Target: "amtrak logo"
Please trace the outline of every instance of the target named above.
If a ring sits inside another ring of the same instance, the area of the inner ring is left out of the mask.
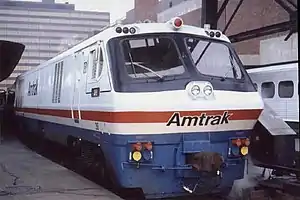
[[[178,112],[173,113],[173,114],[168,121],[166,125],[167,126],[175,125],[176,126],[202,126],[213,125],[228,124],[230,118],[233,114],[228,113],[228,111],[226,111],[221,115],[208,115],[205,113],[203,113],[199,116],[180,116],[180,113]]]

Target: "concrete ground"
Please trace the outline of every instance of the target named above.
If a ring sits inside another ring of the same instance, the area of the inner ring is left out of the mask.
[[[40,199],[47,200],[94,200],[98,199],[105,200],[122,200],[119,197],[98,185],[67,169],[31,151],[17,141],[4,141],[0,145],[0,200],[36,200]]]

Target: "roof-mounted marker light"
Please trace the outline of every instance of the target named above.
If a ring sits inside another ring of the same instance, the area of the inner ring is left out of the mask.
[[[181,28],[182,24],[183,26],[183,20],[179,17],[177,17],[172,20],[172,24],[175,29],[177,29]]]
[[[132,26],[129,30],[130,33],[132,34],[136,33],[136,29],[133,27]]]
[[[215,36],[219,38],[220,36],[221,38],[221,32],[219,31],[218,30],[215,34]]]
[[[120,27],[118,27],[114,30],[118,33],[121,33],[122,32],[122,28]]]
[[[123,33],[127,34],[129,31],[128,27],[123,27]]]
[[[209,37],[214,37],[215,35],[215,34],[212,30],[209,35],[211,36]]]

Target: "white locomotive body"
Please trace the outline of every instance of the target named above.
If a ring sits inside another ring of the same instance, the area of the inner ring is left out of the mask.
[[[102,158],[118,185],[129,188],[142,188],[146,197],[162,197],[188,195],[186,191],[193,192],[207,192],[207,186],[211,185],[211,191],[221,191],[232,187],[233,181],[243,177],[244,163],[243,159],[246,154],[249,143],[248,137],[256,122],[263,108],[263,102],[233,49],[227,37],[218,31],[183,25],[179,17],[167,23],[146,23],[123,25],[108,28],[37,67],[19,76],[16,82],[16,114],[20,117],[25,133],[35,132],[50,140],[69,146],[85,141],[97,146]],[[211,158],[203,163],[187,159],[191,157]],[[201,178],[205,178],[204,185],[198,184]],[[202,173],[211,172],[209,178]]]

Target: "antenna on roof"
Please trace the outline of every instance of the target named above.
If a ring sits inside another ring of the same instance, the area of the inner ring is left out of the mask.
[[[116,19],[115,25],[119,25],[122,24],[122,19],[118,19],[117,21]]]
[[[114,27],[118,25],[122,24],[122,20],[120,19],[118,20],[116,20],[116,22],[109,25],[102,27],[104,28],[99,29],[98,33],[99,33],[109,28]]]
[[[210,30],[210,24],[204,24],[204,27],[202,27],[206,30]]]

